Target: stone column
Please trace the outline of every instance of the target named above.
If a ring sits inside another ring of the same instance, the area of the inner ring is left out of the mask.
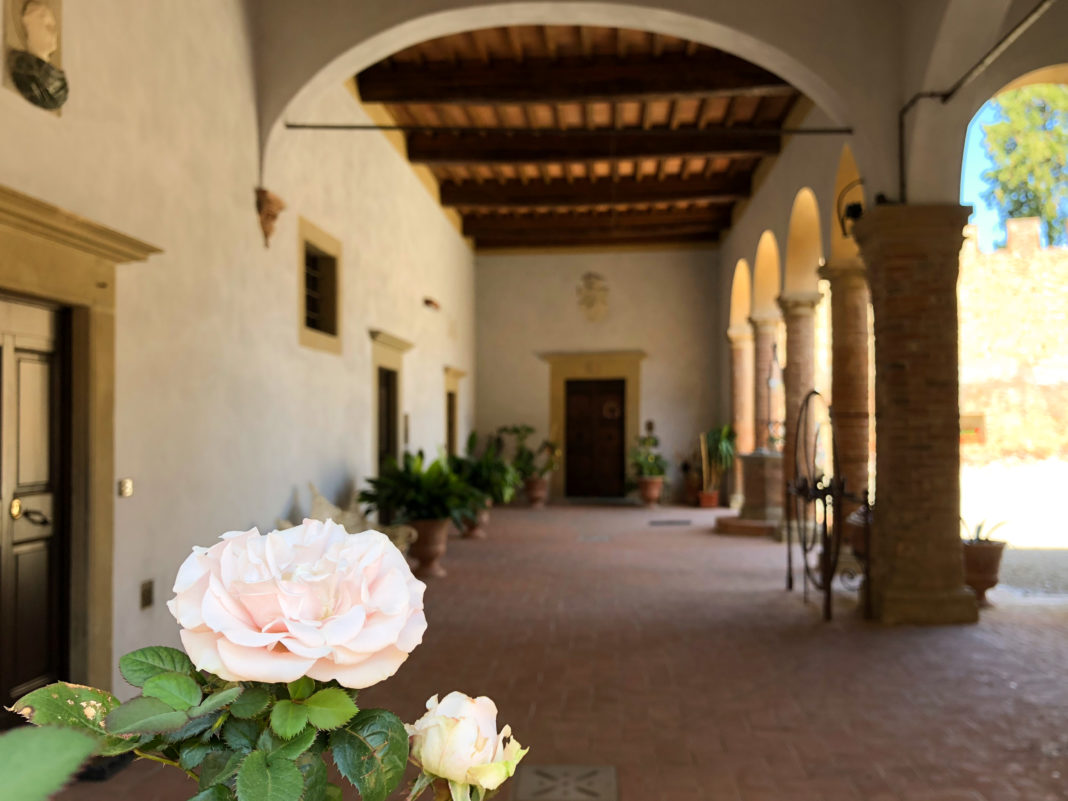
[[[869,274],[875,326],[877,472],[878,482],[874,522],[873,588],[877,615],[887,623],[960,623],[978,620],[975,596],[964,587],[960,535],[957,281],[963,228],[970,210],[956,205],[883,205],[867,211],[853,229]]]
[[[736,434],[736,444],[736,454],[749,453],[755,448],[754,439],[753,385],[754,381],[753,356],[753,336],[751,327],[747,325],[731,327],[727,333],[731,351],[731,407],[732,419],[731,424]],[[741,506],[743,497],[742,460],[736,457],[732,470],[731,483],[732,491],[731,506],[737,508]]]
[[[751,319],[754,335],[754,371],[753,382],[754,442],[756,450],[768,450],[769,440],[769,426],[771,410],[771,400],[768,382],[770,372],[773,368],[773,350],[776,343],[781,318],[776,315]]]
[[[778,302],[784,317],[786,328],[786,363],[783,371],[786,413],[783,458],[783,479],[786,484],[795,478],[795,444],[799,435],[797,428],[799,409],[806,395],[814,388],[815,358],[815,327],[814,310],[820,299],[819,293],[780,297]],[[802,443],[799,458],[804,460],[804,447],[806,442],[811,451],[814,433],[814,419],[810,416],[807,430],[800,433]]]
[[[847,492],[859,496],[869,485],[869,389],[868,360],[869,356],[868,321],[869,288],[864,263],[857,258],[829,264],[820,269],[820,276],[830,281],[831,294],[832,362],[831,410],[836,430],[836,441],[839,457],[838,473],[845,479]],[[847,502],[844,509],[846,516],[857,508],[858,504]]]

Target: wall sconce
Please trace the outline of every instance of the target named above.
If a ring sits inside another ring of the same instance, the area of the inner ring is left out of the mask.
[[[440,310],[441,307],[439,302],[433,298],[428,296],[423,298],[423,304],[428,308],[436,311]]]

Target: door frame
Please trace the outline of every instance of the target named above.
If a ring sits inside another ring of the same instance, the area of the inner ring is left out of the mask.
[[[635,442],[640,432],[641,361],[648,355],[642,350],[623,351],[555,352],[539,353],[538,357],[549,364],[549,438],[563,449],[567,447],[564,441],[566,418],[566,381],[570,379],[616,379],[625,381],[624,436],[624,472],[626,455],[630,443]],[[561,468],[551,475],[551,492],[558,497],[565,497],[567,453],[563,453]]]
[[[69,455],[70,553],[69,666],[71,679],[105,689],[111,687],[114,664],[112,651],[113,615],[115,368],[115,265],[144,260],[160,250],[150,245],[0,185],[0,293],[59,305],[70,309],[69,368],[70,388]]]

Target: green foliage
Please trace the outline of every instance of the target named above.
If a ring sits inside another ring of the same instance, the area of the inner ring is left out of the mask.
[[[290,739],[300,732],[308,724],[309,710],[305,705],[288,700],[280,700],[274,707],[271,713],[270,720],[271,729],[281,737],[286,739]]]
[[[721,489],[724,477],[733,465],[736,451],[736,433],[730,424],[726,424],[700,435],[700,445],[702,464],[702,479],[704,491],[712,491]]]
[[[486,443],[479,454],[477,433],[472,431],[467,442],[465,456],[449,456],[450,468],[465,481],[498,504],[506,504],[511,502],[520,483],[520,476],[515,467],[503,458],[502,453],[503,444],[500,436],[487,437]]]
[[[304,782],[303,776],[293,760],[268,755],[262,751],[254,751],[245,758],[237,774],[236,788],[238,801],[299,801],[303,792]]]
[[[525,443],[534,432],[534,428],[526,424],[500,427],[497,437],[510,436],[514,439],[514,452],[512,464],[522,482],[531,478],[542,477],[558,469],[560,465],[561,451],[557,444],[547,439],[542,442],[535,451]]]
[[[646,435],[639,435],[636,446],[630,452],[629,461],[636,475],[643,478],[664,476],[667,470],[668,464],[667,460],[655,450],[659,445],[659,439],[654,435],[648,434]]]
[[[392,459],[385,463],[378,478],[369,479],[370,488],[360,492],[359,501],[368,505],[368,511],[387,510],[398,515],[401,521],[452,519],[458,526],[462,526],[464,520],[473,518],[485,503],[485,496],[450,469],[447,462],[439,459],[425,467],[423,453],[405,453],[400,466]]]
[[[53,726],[79,730],[93,737],[98,742],[97,753],[104,756],[113,756],[132,750],[141,741],[137,737],[119,737],[105,729],[104,721],[119,705],[118,699],[104,691],[64,682],[59,682],[36,690],[20,698],[10,709],[37,726]]]
[[[363,801],[384,801],[402,780],[408,757],[408,736],[401,721],[390,712],[380,709],[363,710],[344,728],[337,731],[331,736],[330,743],[335,763],[343,776],[356,786]]]
[[[173,709],[167,702],[156,698],[141,696],[122,704],[107,717],[107,729],[115,734],[156,734],[178,730],[190,721],[188,715],[183,711]]]
[[[963,539],[969,542],[988,542],[991,534],[1006,523],[1001,521],[986,529],[986,520],[980,521],[974,528],[970,528],[962,516],[960,519],[962,530],[965,535]]]
[[[0,737],[0,774],[3,778],[3,796],[6,801],[44,801],[61,788],[96,749],[97,742],[93,737],[73,729],[59,728],[23,728],[11,731]]]
[[[1065,220],[1068,216],[1068,86],[1043,84],[1003,92],[993,102],[999,114],[997,121],[984,126],[984,147],[995,166],[981,175],[988,187],[983,194],[983,200],[997,207],[1002,219],[1037,216],[1042,220],[1050,245],[1066,242]]]
[[[128,683],[135,687],[142,688],[147,680],[161,673],[172,672],[191,675],[195,670],[186,653],[173,648],[158,646],[152,646],[131,652],[120,658],[119,667],[121,673]]]
[[[349,721],[358,711],[356,705],[344,691],[338,688],[327,688],[319,691],[310,696],[306,702],[309,722],[318,729],[323,731],[339,728]]]
[[[230,711],[234,717],[245,719],[252,718],[264,711],[271,700],[271,694],[264,687],[250,687],[245,689],[239,698],[231,704]]]
[[[187,710],[200,704],[202,697],[202,693],[198,684],[191,676],[175,672],[159,673],[146,680],[143,686],[143,695],[161,700],[174,710]]]

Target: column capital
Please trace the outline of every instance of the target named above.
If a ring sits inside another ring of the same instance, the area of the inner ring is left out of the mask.
[[[866,263],[870,264],[877,256],[912,255],[919,251],[928,254],[940,254],[953,257],[958,255],[963,243],[964,230],[972,209],[956,204],[894,205],[885,204],[867,210],[862,218],[855,223],[853,233]]]
[[[753,341],[753,331],[751,326],[746,324],[737,324],[728,328],[726,334],[727,338],[732,345],[738,345]]]
[[[835,283],[847,281],[854,281],[867,282],[867,270],[863,261],[859,256],[825,263],[818,271],[819,278],[831,281],[832,287]]]
[[[781,296],[776,300],[784,316],[811,316],[823,296],[818,292],[811,293],[793,293],[789,295]]]
[[[750,317],[748,321],[756,333],[768,332],[774,329],[782,323],[782,317],[778,314],[770,314],[766,313],[759,316]]]

